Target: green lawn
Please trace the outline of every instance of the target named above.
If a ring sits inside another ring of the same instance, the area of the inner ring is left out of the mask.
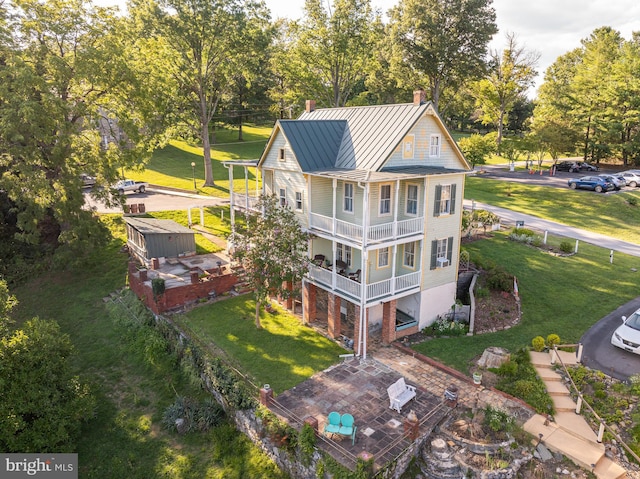
[[[190,144],[184,141],[174,140],[166,147],[155,152],[143,171],[125,171],[125,176],[137,180],[142,180],[154,184],[190,190],[195,189],[193,180],[195,171],[196,186],[199,193],[219,197],[229,197],[229,171],[220,163],[225,160],[244,159],[257,159],[261,156],[268,138],[272,130],[272,126],[260,126],[244,125],[243,130],[243,142],[238,142],[237,137],[237,130],[216,130],[217,143],[212,145],[211,154],[215,187],[202,187],[204,176],[203,151],[201,146]],[[244,191],[245,185],[244,172],[243,168],[234,168],[234,190],[239,191]],[[249,188],[255,191],[255,171],[252,170],[248,178]],[[191,166],[191,162],[195,162],[195,170]]]
[[[517,277],[522,305],[522,319],[520,324],[506,331],[469,337],[441,338],[424,342],[414,348],[467,374],[470,362],[488,346],[501,346],[510,350],[531,344],[533,337],[540,335],[544,337],[552,333],[558,334],[564,344],[576,343],[587,329],[613,310],[638,295],[638,272],[633,272],[632,268],[640,269],[640,258],[633,257],[618,253],[613,264],[609,264],[609,250],[581,243],[578,254],[570,257],[556,257],[525,245],[508,240],[506,233],[498,233],[491,239],[481,240],[464,245],[464,249],[470,252],[472,259],[480,257],[500,265]],[[556,238],[550,238],[550,243],[560,241]]]
[[[620,193],[603,195],[589,192],[542,186],[537,186],[478,177],[467,177],[465,187],[465,198],[554,221],[636,243],[640,243],[640,203],[640,188],[627,189]],[[638,206],[631,206],[633,201],[637,202]]]
[[[298,318],[287,312],[279,309],[273,314],[262,312],[261,319],[262,329],[258,330],[255,325],[255,302],[250,294],[217,302],[210,306],[195,309],[177,319],[205,341],[210,341],[232,358],[236,366],[249,375],[257,386],[268,383],[277,394],[289,389],[319,371],[327,368],[338,360],[338,356],[346,351],[332,341],[320,335],[310,328],[302,324]]]
[[[35,316],[56,320],[71,338],[76,351],[72,361],[82,378],[89,383],[98,400],[95,416],[84,428],[76,451],[79,455],[79,477],[101,479],[123,478],[134,479],[177,479],[226,478],[249,479],[285,478],[268,458],[244,436],[230,426],[221,426],[207,433],[179,436],[167,432],[159,426],[163,411],[179,395],[201,398],[204,393],[176,370],[175,360],[168,356],[164,360],[150,361],[115,325],[108,316],[102,298],[125,285],[127,256],[119,252],[122,245],[124,227],[116,228],[117,238],[105,249],[97,248],[80,270],[64,268],[42,276],[12,291],[20,301],[17,313],[20,322]],[[108,216],[105,220],[112,223],[114,217]]]

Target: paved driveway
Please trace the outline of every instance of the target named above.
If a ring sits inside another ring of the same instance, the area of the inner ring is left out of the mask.
[[[586,366],[601,371],[610,376],[622,380],[627,380],[632,374],[640,374],[640,356],[617,348],[610,344],[610,339],[613,332],[621,323],[621,316],[628,316],[640,307],[640,296],[615,310],[593,326],[582,336],[581,341],[584,347],[582,363]]]

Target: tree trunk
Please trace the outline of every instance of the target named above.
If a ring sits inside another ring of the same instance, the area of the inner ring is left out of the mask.
[[[587,127],[585,137],[584,151],[583,160],[587,162],[588,152],[588,148],[590,136],[590,132],[591,116],[589,116],[588,119],[587,123]]]
[[[262,329],[261,323],[260,320],[260,301],[256,300],[256,318],[255,316],[256,328],[258,329]]]
[[[204,163],[205,181],[203,186],[216,186],[213,178],[211,155],[210,141],[208,129],[208,125],[202,125],[202,131],[203,153]]]

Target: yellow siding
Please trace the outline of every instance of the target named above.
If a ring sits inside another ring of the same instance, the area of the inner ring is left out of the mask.
[[[261,167],[268,169],[287,170],[300,172],[301,170],[290,147],[281,131],[278,131],[271,144]],[[285,159],[281,161],[278,157],[281,147],[285,149]]]
[[[401,142],[394,151],[385,165],[385,167],[418,166],[432,166],[443,167],[453,169],[463,169],[467,167],[461,162],[456,153],[454,148],[447,138],[445,131],[441,128],[432,115],[425,114],[407,135],[409,140],[413,139],[414,147],[414,155],[412,159],[407,159],[403,158],[403,148],[404,142]],[[430,139],[432,134],[439,134],[441,143],[440,153],[439,157],[429,157]]]

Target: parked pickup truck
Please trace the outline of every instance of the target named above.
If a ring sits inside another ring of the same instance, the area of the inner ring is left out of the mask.
[[[136,181],[129,179],[124,179],[126,180],[121,180],[114,185],[113,188],[116,191],[121,195],[131,191],[138,193],[144,193],[149,183]]]

